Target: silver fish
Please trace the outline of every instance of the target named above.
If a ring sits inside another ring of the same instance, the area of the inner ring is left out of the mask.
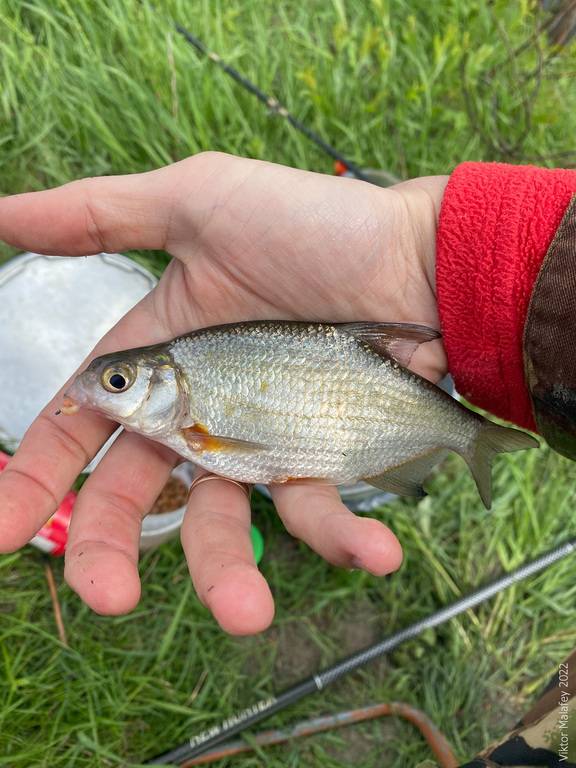
[[[449,450],[462,456],[470,468],[485,506],[491,506],[490,463],[496,453],[538,446],[538,442],[527,433],[499,426],[470,411],[433,384],[404,367],[418,344],[440,337],[438,332],[421,325],[386,323],[351,323],[339,324],[278,321],[259,321],[204,328],[159,345],[108,354],[97,358],[75,380],[64,397],[63,413],[74,413],[81,405],[98,411],[130,429],[166,445],[205,469],[243,482],[267,484],[312,480],[338,485],[363,481],[400,495],[423,496],[422,481]]]

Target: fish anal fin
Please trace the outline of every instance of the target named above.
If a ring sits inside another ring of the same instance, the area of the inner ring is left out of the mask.
[[[200,453],[207,451],[213,452],[230,450],[241,451],[253,451],[265,449],[268,447],[261,443],[223,436],[211,434],[207,428],[199,422],[195,422],[193,425],[182,428],[181,433],[189,449],[195,452]]]
[[[421,498],[426,495],[422,484],[436,464],[440,462],[447,453],[444,449],[439,448],[430,450],[400,464],[388,469],[379,476],[364,478],[365,482],[383,490],[399,495]]]
[[[404,323],[357,322],[339,324],[338,327],[368,345],[378,353],[391,357],[404,366],[408,365],[415,350],[421,344],[441,337],[440,332],[430,327],[418,324]]]

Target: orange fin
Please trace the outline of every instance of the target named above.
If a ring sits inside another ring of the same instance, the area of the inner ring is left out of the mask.
[[[240,450],[249,451],[266,449],[268,446],[260,443],[210,434],[207,428],[202,424],[197,422],[190,426],[182,429],[181,433],[190,449],[199,453],[206,451],[213,451]]]
[[[402,365],[408,365],[413,354],[419,344],[431,341],[441,337],[440,332],[425,325],[402,323],[356,322],[350,323],[337,324],[338,327],[373,348],[376,352],[393,358]]]

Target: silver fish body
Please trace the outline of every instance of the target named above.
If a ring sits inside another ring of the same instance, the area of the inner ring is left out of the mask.
[[[156,439],[208,470],[243,482],[269,484],[312,478],[335,484],[352,483],[363,479],[387,490],[414,495],[421,494],[421,481],[448,450],[466,458],[476,476],[485,504],[489,502],[489,453],[528,447],[535,441],[524,433],[497,427],[459,404],[439,388],[408,370],[395,359],[406,357],[406,349],[436,337],[436,333],[420,326],[368,323],[337,324],[266,321],[202,329],[162,345],[97,358],[77,380],[67,396],[77,403],[96,408],[132,429]],[[133,382],[123,392],[114,392],[108,381],[113,370],[129,372]],[[474,470],[478,448],[483,446],[488,470]],[[101,387],[104,374],[108,389]]]

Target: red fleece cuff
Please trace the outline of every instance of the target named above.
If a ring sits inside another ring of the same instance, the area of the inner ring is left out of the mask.
[[[464,163],[456,168],[448,183],[442,204],[437,241],[437,289],[440,319],[449,365],[458,392],[475,404],[503,418],[530,429],[535,429],[529,395],[525,384],[522,345],[523,330],[532,289],[543,259],[576,188],[576,171],[543,169],[530,166],[513,166],[495,163]]]

